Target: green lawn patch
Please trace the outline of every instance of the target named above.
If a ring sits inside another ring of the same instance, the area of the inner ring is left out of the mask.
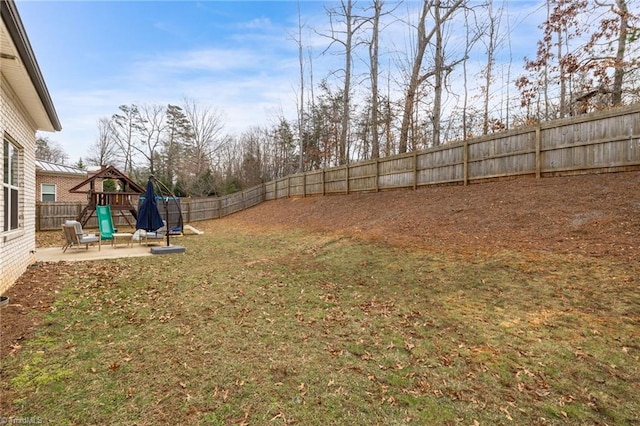
[[[305,233],[254,233],[221,227],[214,233],[180,239],[188,253],[63,265],[69,276],[39,333],[16,355],[2,360],[2,369],[11,378],[1,386],[12,396],[12,411],[3,417],[38,418],[52,424],[212,424],[292,424],[311,425],[344,424],[638,424],[640,420],[640,347],[637,339],[640,321],[639,265],[556,254],[506,252],[468,257],[445,252],[421,252],[368,244],[354,239]]]

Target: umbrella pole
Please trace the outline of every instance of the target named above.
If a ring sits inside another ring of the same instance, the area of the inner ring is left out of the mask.
[[[165,210],[165,216],[167,224],[166,225],[166,246],[169,247],[170,245],[170,228],[169,223],[168,202],[168,197],[163,197],[165,198],[164,202]]]
[[[183,253],[187,250],[181,246],[170,246],[170,239],[171,225],[169,219],[169,210],[168,212],[169,196],[163,196],[163,200],[165,208],[166,234],[166,247],[151,247],[151,253],[154,254]],[[152,180],[163,190],[172,195],[173,199],[175,199],[175,195],[159,180],[152,175],[151,175],[149,180]],[[180,218],[180,222],[182,225],[182,215],[179,203],[177,203],[178,211]]]

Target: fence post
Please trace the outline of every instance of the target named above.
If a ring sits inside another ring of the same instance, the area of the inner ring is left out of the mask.
[[[536,177],[538,180],[541,176],[541,127],[538,122],[535,129],[535,150],[536,172]]]
[[[417,166],[417,150],[414,150],[413,153],[413,189],[416,190],[417,186],[418,164]]]
[[[376,157],[375,162],[376,169],[375,182],[375,188],[376,192],[379,192],[379,159],[380,158]]]
[[[325,180],[325,170],[323,167],[322,172],[322,176],[321,180],[322,188],[322,195],[324,196],[326,195]]]
[[[465,138],[463,142],[463,182],[465,187],[466,185],[467,187],[469,178],[468,173],[468,154],[469,156],[468,149],[468,140]]]
[[[291,175],[289,175],[287,181],[287,198],[290,198],[291,196]]]
[[[346,175],[346,193],[348,196],[349,192],[349,163],[346,163],[345,167],[346,169],[345,173]]]
[[[191,217],[190,219],[191,211],[191,204],[189,200],[187,200],[185,204],[187,213],[186,215],[187,219],[186,222],[189,223],[191,222]],[[180,199],[180,203],[182,206],[182,200],[183,198]],[[184,208],[183,210],[181,205],[181,210],[183,213],[185,209]]]
[[[41,204],[37,203],[36,204],[36,230],[37,232],[41,231],[41,223],[42,213]]]
[[[305,173],[303,173],[303,198],[306,198],[306,178],[307,174]]]

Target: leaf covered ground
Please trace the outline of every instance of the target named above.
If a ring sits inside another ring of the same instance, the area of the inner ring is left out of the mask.
[[[13,304],[2,310],[1,416],[37,417],[54,424],[636,424],[640,422],[640,349],[637,338],[640,315],[639,263],[637,246],[640,172],[497,182],[480,185],[425,188],[420,190],[271,201],[225,219],[195,224],[206,235],[181,237],[188,254],[86,263],[34,265],[8,293]],[[40,234],[39,245],[57,244],[58,234]]]

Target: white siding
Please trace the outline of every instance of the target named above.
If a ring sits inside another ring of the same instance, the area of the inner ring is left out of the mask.
[[[20,191],[19,196],[22,208],[20,212],[19,222],[20,226],[18,230],[7,233],[1,232],[4,227],[4,198],[0,196],[0,294],[4,293],[18,278],[26,270],[27,266],[35,262],[35,126],[29,121],[28,116],[9,86],[6,80],[2,79],[0,83],[0,140],[7,134],[18,144],[21,149],[19,168],[20,173],[19,184]],[[0,160],[0,175],[2,177],[4,164]]]

